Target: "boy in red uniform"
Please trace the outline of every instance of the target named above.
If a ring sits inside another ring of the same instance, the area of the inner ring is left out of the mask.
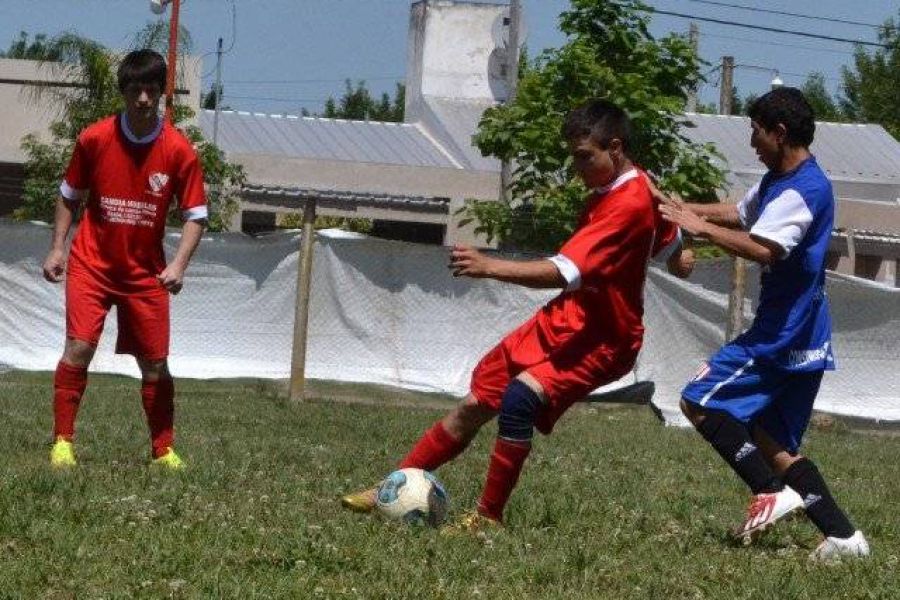
[[[116,305],[118,328],[116,352],[134,355],[142,373],[141,396],[150,431],[153,462],[176,470],[184,465],[173,449],[174,387],[167,363],[169,348],[169,294],[177,294],[182,287],[184,272],[206,226],[207,208],[199,159],[190,142],[159,114],[159,102],[166,79],[166,65],[161,55],[148,49],[128,53],[118,69],[118,85],[126,103],[124,113],[103,119],[85,129],[78,138],[57,199],[52,247],[43,265],[44,278],[53,283],[66,279],[66,344],[54,378],[54,441],[50,464],[60,467],[75,466],[73,444],[75,419],[87,381],[87,369],[94,354],[109,309]],[[167,213],[173,197],[177,197],[184,222],[181,241],[172,262],[166,265],[162,243]],[[86,206],[67,258],[65,244],[75,211],[83,200]]]
[[[643,287],[650,256],[665,257],[670,271],[685,278],[693,268],[693,254],[682,249],[678,229],[660,218],[644,175],[627,156],[631,128],[625,112],[609,102],[595,99],[569,112],[563,130],[577,174],[592,192],[573,235],[552,258],[528,261],[513,261],[490,257],[471,248],[458,246],[452,250],[450,267],[456,277],[490,278],[533,288],[562,288],[562,292],[484,356],[473,371],[469,396],[425,433],[400,464],[400,468],[413,467],[432,471],[464,451],[481,426],[497,416],[498,430],[481,499],[474,513],[465,516],[459,525],[466,530],[500,523],[508,500],[531,448],[534,428],[547,435],[564,412],[596,388],[614,381],[631,371],[642,342]],[[342,497],[342,503],[349,509],[367,513],[375,506],[375,488]]]

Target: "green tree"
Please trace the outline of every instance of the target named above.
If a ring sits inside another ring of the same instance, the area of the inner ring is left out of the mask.
[[[715,201],[717,189],[724,183],[723,173],[712,164],[713,147],[693,144],[679,131],[688,90],[700,81],[699,60],[685,37],[672,35],[656,41],[648,31],[649,8],[638,0],[571,0],[571,7],[560,15],[560,27],[569,39],[561,48],[548,50],[521,69],[519,87],[515,102],[485,111],[474,141],[484,154],[515,162],[509,203],[493,201],[469,202],[465,211],[479,223],[476,230],[513,248],[544,251],[557,247],[572,231],[587,191],[575,178],[560,130],[566,112],[592,96],[606,98],[625,108],[632,120],[634,132],[633,156],[639,164],[657,174],[662,188],[695,201]]]
[[[819,72],[814,72],[809,74],[800,89],[802,91],[812,107],[817,120],[834,122],[843,120],[840,108],[838,104],[832,97],[826,87],[825,76]]]
[[[76,140],[81,131],[90,124],[123,109],[122,99],[118,89],[116,75],[120,55],[87,38],[68,33],[49,40],[47,44],[56,59],[45,63],[59,75],[81,83],[79,87],[60,90],[48,87],[32,87],[33,100],[48,103],[57,108],[57,119],[50,124],[52,142],[44,143],[33,134],[23,137],[21,146],[26,156],[23,205],[13,213],[17,219],[52,221],[59,185]],[[240,204],[237,193],[246,180],[242,166],[226,162],[222,152],[204,138],[198,127],[184,125],[184,121],[193,116],[189,107],[176,105],[174,119],[197,150],[204,174],[210,211],[209,225],[212,231],[224,230]],[[159,45],[159,23],[149,25],[135,36],[135,47],[153,47]],[[189,36],[184,36],[180,50],[185,53],[189,50]],[[179,220],[174,209],[169,221],[173,224]]]
[[[848,120],[878,123],[885,127],[895,138],[900,139],[900,23],[892,18],[887,20],[879,31],[878,40],[887,48],[878,48],[870,54],[861,46],[857,46],[854,55],[854,63],[852,67],[844,67],[842,74],[844,96],[840,103],[842,109]]]
[[[332,118],[397,122],[402,122],[404,117],[405,95],[405,85],[397,83],[393,100],[386,92],[382,94],[380,100],[375,100],[366,87],[364,81],[358,81],[355,89],[348,78],[345,82],[345,91],[342,97],[337,101],[331,96],[326,102],[323,117]]]
[[[29,41],[29,34],[24,31],[20,31],[19,36],[11,42],[9,49],[5,52],[0,52],[0,57],[14,59],[41,60],[57,60],[59,57],[55,53],[48,42],[46,34],[41,33],[35,35],[33,39]]]

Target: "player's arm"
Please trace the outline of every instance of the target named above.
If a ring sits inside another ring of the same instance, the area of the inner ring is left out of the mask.
[[[66,241],[69,231],[74,220],[74,215],[77,205],[73,205],[61,195],[56,201],[53,231],[50,250],[43,264],[43,276],[47,281],[55,283],[61,281],[65,272],[66,260]]]
[[[674,223],[693,236],[710,241],[733,255],[763,264],[771,264],[781,258],[785,252],[784,248],[776,242],[765,238],[754,236],[749,232],[728,228],[703,219],[691,210],[672,204],[661,204],[659,209],[664,219]]]
[[[741,223],[737,204],[727,203],[687,203],[679,198],[665,194],[655,185],[652,179],[648,178],[648,183],[652,196],[658,205],[678,206],[683,210],[690,210],[701,218],[721,226],[732,228],[741,228]]]
[[[184,274],[205,230],[207,222],[205,218],[186,220],[182,229],[181,239],[174,257],[166,267],[157,277],[160,283],[172,294],[177,294],[183,286]]]
[[[566,287],[567,283],[556,264],[547,259],[516,261],[493,257],[467,246],[457,245],[452,248],[449,267],[455,277],[463,276],[475,278],[488,278],[520,285],[525,287],[541,289]]]

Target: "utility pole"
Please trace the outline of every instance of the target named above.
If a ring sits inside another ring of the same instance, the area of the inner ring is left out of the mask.
[[[731,287],[728,302],[728,312],[725,337],[727,342],[731,341],[743,331],[743,309],[746,287],[746,261],[738,257],[733,257],[731,263],[732,268]],[[732,103],[734,92],[733,82],[734,58],[730,56],[723,56],[722,61],[722,69],[720,85],[720,115],[730,115],[732,111]]]
[[[719,114],[728,115],[732,115],[732,103],[734,92],[733,77],[735,64],[733,56],[722,56],[722,69],[720,85],[720,91]]]
[[[521,9],[520,0],[510,0],[509,21],[509,33],[507,49],[507,66],[506,70],[508,97],[505,103],[510,104],[515,100],[517,90],[519,59]],[[509,189],[512,177],[510,160],[503,160],[501,164],[500,200],[508,203],[510,199]]]
[[[212,136],[213,145],[217,146],[218,128],[221,104],[222,89],[221,78],[222,54],[223,39],[219,36],[217,45],[216,78],[214,92],[214,102],[213,138]]]
[[[174,96],[176,77],[177,55],[177,49],[179,26],[179,17],[181,0],[170,0],[172,5],[171,11],[168,50],[167,78],[165,94],[166,98],[165,103],[165,119],[171,123],[173,122]]]
[[[699,56],[699,28],[697,24],[691,21],[689,31],[689,42],[695,56]],[[698,103],[698,92],[697,85],[693,85],[688,92],[688,96],[686,106],[686,112],[696,112]]]

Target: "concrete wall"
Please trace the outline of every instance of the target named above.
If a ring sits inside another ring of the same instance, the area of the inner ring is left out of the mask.
[[[507,88],[502,70],[505,59],[504,41],[508,27],[508,6],[497,4],[479,4],[446,0],[422,0],[412,4],[408,37],[406,120],[410,122],[417,120],[421,96],[431,96],[467,100],[503,101],[507,96]]]
[[[75,88],[79,82],[62,70],[57,63],[42,63],[38,61],[11,59],[0,59],[0,145],[0,162],[20,163],[25,159],[20,147],[22,137],[32,132],[45,142],[50,139],[48,128],[51,122],[60,117],[57,96]],[[179,87],[186,92],[179,95],[179,102],[186,104],[197,112],[200,105],[201,83],[200,77],[201,65],[199,57],[187,57],[182,60],[180,69],[183,77],[179,77]],[[35,83],[42,84],[47,91],[39,96],[35,94]]]

